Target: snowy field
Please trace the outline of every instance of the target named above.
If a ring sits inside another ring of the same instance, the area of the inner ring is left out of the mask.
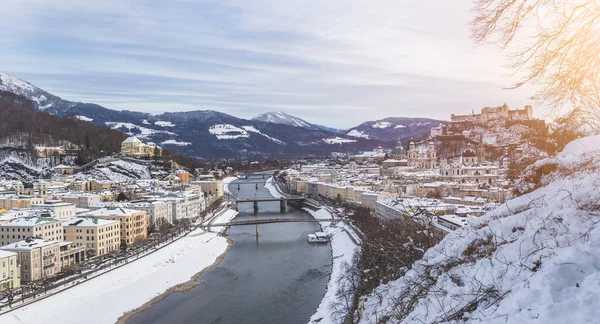
[[[228,124],[215,124],[217,125],[210,126],[208,130],[211,134],[215,135],[217,139],[221,140],[226,139],[249,138],[250,136],[247,131],[241,128]]]
[[[378,128],[382,129],[389,128],[392,124],[388,122],[378,122],[376,123],[371,125],[372,128]]]
[[[161,144],[164,145],[172,145],[183,146],[187,146],[192,144],[191,142],[187,142],[174,140],[170,139],[172,140],[167,140],[162,142]]]
[[[171,122],[165,121],[156,121],[155,120],[154,125],[162,127],[173,127],[176,125]]]
[[[360,138],[364,138],[369,139],[369,135],[364,133],[365,132],[361,131],[355,129],[353,130],[352,130],[346,134],[348,136]]]
[[[346,139],[347,138],[342,138],[338,136],[338,137],[326,139],[324,139],[322,140],[328,144],[334,144],[351,143],[356,142],[356,140]]]
[[[0,323],[5,324],[18,323],[22,324],[69,323],[113,323],[125,313],[138,308],[148,301],[164,292],[175,285],[189,281],[192,276],[214,263],[217,258],[226,251],[228,245],[226,239],[214,233],[207,233],[200,230],[196,230],[187,236],[154,253],[111,272],[83,283],[78,286],[9,313],[0,316]]]
[[[252,126],[242,126],[243,129],[249,132],[255,133],[263,136],[273,141],[278,144],[283,145],[285,145],[285,142],[269,136],[263,133],[254,127]]]
[[[132,131],[133,129],[137,129],[139,133],[136,134],[137,137],[142,138],[146,138],[151,135],[157,134],[178,135],[172,132],[160,130],[156,130],[137,125],[131,123],[121,122],[104,122],[107,126],[113,129],[117,129],[124,128],[128,129],[130,135],[135,135]]]
[[[331,275],[324,298],[311,318],[309,324],[328,324],[339,323],[332,316],[331,306],[336,300],[336,294],[341,284],[340,279],[344,272],[344,262],[351,263],[354,253],[360,248],[352,240],[345,230],[352,231],[351,228],[344,229],[345,225],[341,222],[334,227],[332,227],[330,222],[320,222],[324,232],[330,236],[333,262]],[[309,209],[304,209],[316,219],[331,220],[331,213],[324,208],[322,208],[317,211],[313,211]]]

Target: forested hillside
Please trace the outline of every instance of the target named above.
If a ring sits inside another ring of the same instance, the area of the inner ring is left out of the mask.
[[[0,139],[4,140],[3,147],[8,147],[32,150],[34,146],[56,146],[61,145],[78,152],[78,156],[84,160],[101,153],[108,154],[115,153],[120,150],[120,144],[127,136],[121,132],[95,125],[79,120],[73,116],[60,117],[36,110],[32,102],[25,98],[9,92],[0,91]]]

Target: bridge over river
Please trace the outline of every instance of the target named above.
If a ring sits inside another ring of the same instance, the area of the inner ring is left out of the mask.
[[[222,223],[210,223],[206,225],[200,226],[210,230],[210,227],[233,226],[256,225],[256,232],[257,240],[259,234],[258,225],[262,224],[285,223],[315,223],[331,221],[333,223],[337,221],[333,219],[329,220],[320,220],[313,218],[277,218],[273,219],[258,219],[239,221],[233,221]]]
[[[259,210],[258,203],[261,202],[271,202],[280,201],[280,209],[281,213],[285,213],[287,204],[287,202],[292,201],[301,202],[305,200],[305,197],[291,196],[287,196],[285,197],[261,197],[239,198],[235,198],[236,207],[238,203],[248,203],[252,202],[254,205],[254,214],[257,214]]]

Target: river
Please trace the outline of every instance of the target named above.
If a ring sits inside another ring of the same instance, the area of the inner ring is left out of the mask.
[[[306,240],[306,234],[321,230],[317,223],[280,223],[259,225],[259,234],[257,239],[255,225],[233,226],[228,231],[229,238],[233,241],[233,247],[219,265],[197,278],[204,283],[188,291],[171,294],[147,310],[133,316],[126,322],[132,324],[153,323],[186,324],[190,323],[249,324],[275,323],[306,324],[324,296],[331,269],[331,252],[328,244],[309,244]],[[253,203],[240,203],[238,220],[257,218],[308,218],[307,212],[290,207],[285,214],[280,214],[279,202],[261,202],[258,216],[253,216]],[[264,188],[264,180],[262,176],[252,176],[247,179],[234,181],[229,186],[230,191],[241,198],[258,197],[271,197],[269,191]]]

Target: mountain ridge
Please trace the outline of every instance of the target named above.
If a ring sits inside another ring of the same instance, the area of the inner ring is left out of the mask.
[[[313,124],[292,115],[281,113],[279,122],[265,121],[269,113],[265,113],[262,118],[244,119],[213,110],[199,110],[180,112],[166,112],[156,115],[142,112],[126,110],[114,110],[92,103],[72,102],[58,97],[27,82],[4,73],[0,73],[0,89],[20,95],[32,101],[35,108],[53,115],[64,116],[72,116],[84,121],[118,130],[128,134],[138,136],[144,141],[157,143],[176,153],[204,159],[243,157],[248,158],[283,157],[311,157],[326,156],[334,152],[350,154],[366,150],[370,150],[380,144],[385,147],[392,148],[397,140],[396,131],[391,136],[384,131],[372,132],[369,138],[352,137],[345,132],[324,126]],[[429,134],[429,127],[423,124],[418,127],[412,128],[413,134],[402,133],[404,141],[410,137],[420,138]]]

